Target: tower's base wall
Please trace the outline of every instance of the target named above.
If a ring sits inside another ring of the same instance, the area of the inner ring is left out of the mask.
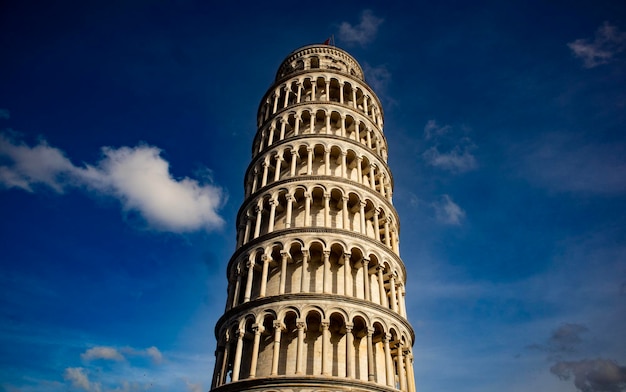
[[[297,377],[281,377],[250,379],[228,383],[212,390],[212,392],[241,392],[245,391],[256,392],[398,392],[398,389],[378,384],[374,382],[366,382],[345,378],[338,378],[334,379],[310,376],[301,376]]]

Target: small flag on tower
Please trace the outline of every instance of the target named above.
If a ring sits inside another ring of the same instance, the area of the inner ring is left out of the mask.
[[[334,37],[334,35],[332,35],[327,39],[325,40],[323,44],[326,45],[330,45],[335,46]]]

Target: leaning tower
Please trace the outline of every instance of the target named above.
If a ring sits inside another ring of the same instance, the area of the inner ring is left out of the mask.
[[[415,334],[407,319],[404,297],[406,276],[405,267],[399,255],[399,220],[392,202],[393,180],[387,161],[387,145],[383,131],[383,112],[379,99],[365,81],[362,69],[355,59],[345,51],[329,45],[309,45],[292,52],[280,65],[274,83],[261,100],[257,117],[257,132],[252,145],[252,158],[244,178],[245,198],[238,214],[237,248],[227,266],[228,292],[225,312],[216,325],[217,349],[212,391],[320,392],[325,391],[415,391],[412,349]]]

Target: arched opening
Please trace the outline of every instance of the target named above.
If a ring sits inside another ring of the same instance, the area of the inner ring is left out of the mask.
[[[309,252],[310,256],[308,264],[308,271],[309,281],[308,292],[322,292],[323,282],[323,246],[320,242],[316,242],[311,244],[309,248]]]
[[[315,187],[311,192],[311,227],[324,227],[325,222],[324,221],[324,194],[325,192],[323,188],[319,187]]]
[[[330,361],[332,367],[330,370],[331,375],[345,377],[347,376],[346,369],[346,359],[347,355],[346,348],[346,324],[343,316],[339,313],[332,313],[329,318],[330,347],[331,354],[325,358]]]
[[[312,56],[310,59],[310,67],[311,69],[315,69],[319,68],[320,64],[319,58],[315,56]]]
[[[294,311],[289,311],[285,314],[284,321],[285,330],[282,333],[281,339],[279,360],[278,373],[280,375],[291,375],[295,374],[296,370],[297,338],[297,328],[296,324],[297,320],[297,315]]]
[[[260,337],[259,352],[257,364],[256,375],[258,377],[266,377],[270,375],[271,371],[271,366],[273,359],[274,328],[274,323],[276,320],[276,315],[268,313],[263,316],[262,325],[263,330]]]
[[[367,354],[367,325],[365,321],[362,317],[355,317],[353,321],[353,348],[355,357],[353,362],[355,378],[364,381],[368,381]]]
[[[305,353],[306,363],[305,374],[310,375],[321,374],[321,362],[319,359],[322,352],[322,317],[317,311],[310,311],[306,317],[306,330],[304,342],[305,344],[305,350],[302,351]]]
[[[331,190],[330,195],[329,206],[330,228],[343,228],[343,219],[342,215],[343,199],[343,193],[338,189],[336,188]]]

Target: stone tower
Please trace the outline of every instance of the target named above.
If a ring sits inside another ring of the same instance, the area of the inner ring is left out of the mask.
[[[244,178],[245,198],[238,214],[237,248],[227,266],[228,294],[225,312],[216,325],[217,349],[212,391],[312,392],[329,391],[415,391],[412,350],[414,332],[407,320],[404,297],[405,267],[399,255],[399,220],[392,202],[393,179],[387,161],[387,145],[383,131],[383,113],[379,98],[365,82],[362,69],[355,59],[345,51],[329,45],[309,45],[292,52],[280,65],[274,83],[261,100],[257,118],[258,129],[252,147],[252,158]]]

